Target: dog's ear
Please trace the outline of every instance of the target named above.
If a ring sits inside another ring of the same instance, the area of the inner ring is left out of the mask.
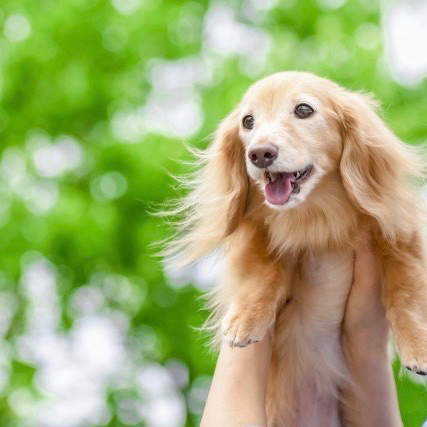
[[[377,220],[384,236],[390,240],[394,240],[399,232],[407,233],[411,231],[411,226],[414,222],[413,218],[414,210],[414,200],[408,184],[408,179],[412,176],[419,177],[423,172],[423,165],[414,149],[400,141],[387,127],[377,113],[378,106],[374,99],[368,95],[358,93],[346,92],[336,106],[336,111],[342,136],[343,148],[340,166],[341,175],[344,186],[352,201],[360,210]]]
[[[172,262],[178,267],[188,264],[209,253],[218,246],[237,229],[246,209],[249,187],[249,179],[246,171],[244,146],[239,136],[239,112],[237,109],[222,121],[216,132],[212,144],[204,151],[197,153],[199,170],[195,175],[191,175],[184,185],[190,189],[188,194],[183,200],[179,201],[177,207],[165,215],[180,215],[181,219],[177,225],[178,231],[177,238],[170,243],[164,254],[173,258]]]
[[[239,124],[239,115],[238,111],[234,111],[221,123],[216,132],[214,140],[209,153],[205,179],[218,198],[222,200],[222,204],[217,206],[216,210],[223,223],[221,228],[224,236],[228,236],[234,232],[238,226],[241,220],[246,208],[249,184],[245,163],[245,153],[243,143],[240,139],[238,134]]]

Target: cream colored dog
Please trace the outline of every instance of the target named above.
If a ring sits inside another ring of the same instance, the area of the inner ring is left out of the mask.
[[[339,426],[339,390],[344,381],[351,381],[341,349],[340,336],[346,302],[353,277],[354,244],[360,230],[370,228],[381,267],[383,292],[388,319],[393,329],[402,364],[422,375],[427,374],[427,281],[419,209],[407,179],[421,176],[422,166],[416,152],[393,135],[376,113],[376,104],[369,96],[349,91],[332,82],[307,73],[283,72],[268,77],[252,85],[234,111],[221,123],[212,145],[200,155],[201,169],[190,181],[191,191],[174,213],[183,213],[179,237],[169,245],[168,254],[175,254],[176,265],[191,262],[221,246],[226,256],[227,266],[222,282],[211,295],[214,312],[211,324],[218,328],[232,346],[244,346],[262,339],[271,326],[273,333],[274,347],[267,408],[270,426],[294,426],[300,412],[321,406],[328,416],[325,426]]]

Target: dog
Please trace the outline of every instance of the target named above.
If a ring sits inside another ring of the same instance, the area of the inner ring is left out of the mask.
[[[370,229],[374,250],[381,267],[381,285],[387,318],[392,328],[402,365],[421,375],[427,374],[427,280],[422,232],[422,211],[413,184],[422,180],[425,170],[423,156],[416,149],[401,142],[387,127],[378,114],[378,105],[371,95],[350,91],[329,80],[304,72],[280,72],[258,81],[249,88],[239,104],[221,123],[210,146],[199,154],[199,171],[189,179],[190,191],[173,212],[181,215],[177,236],[165,250],[175,267],[191,263],[218,248],[225,254],[226,265],[222,280],[210,295],[213,312],[210,325],[233,346],[244,347],[262,339],[268,331],[272,331],[274,345],[267,405],[269,426],[294,425],[296,411],[307,398],[330,408],[328,426],[339,425],[339,389],[348,374],[340,342],[341,326],[353,275],[355,241],[362,230]]]

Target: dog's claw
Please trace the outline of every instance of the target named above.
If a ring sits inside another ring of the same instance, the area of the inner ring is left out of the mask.
[[[412,367],[407,366],[406,367],[409,371],[414,372],[419,375],[423,376],[427,376],[427,372],[425,371],[414,369],[410,368]]]

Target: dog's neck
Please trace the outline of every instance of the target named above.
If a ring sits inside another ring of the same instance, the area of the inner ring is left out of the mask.
[[[360,214],[351,202],[343,186],[339,171],[334,171],[324,176],[302,204],[294,208],[281,211],[272,210],[263,204],[263,196],[259,190],[251,197],[249,215],[254,218],[265,218],[265,224],[270,235],[271,249],[277,250],[281,253],[305,251],[309,250],[320,251],[339,248],[351,241],[357,230],[360,218]]]

